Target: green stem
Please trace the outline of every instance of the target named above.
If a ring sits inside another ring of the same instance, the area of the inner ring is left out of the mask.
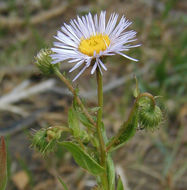
[[[69,80],[65,78],[63,74],[57,69],[55,69],[55,73],[61,80],[62,81],[63,81],[70,91],[74,96],[74,97],[76,100],[78,104],[81,108],[84,113],[90,122],[91,123],[95,126],[96,126],[96,124],[92,117],[89,113],[88,110],[87,110],[79,97],[78,95],[77,97],[77,93],[76,91],[73,87]]]
[[[97,132],[99,141],[100,155],[100,161],[101,165],[105,168],[105,173],[103,173],[100,177],[103,188],[103,190],[107,190],[109,189],[108,185],[107,170],[107,165],[106,158],[107,160],[106,149],[105,144],[102,132],[102,124],[103,106],[103,86],[102,75],[98,67],[96,71],[97,79],[97,85],[98,101],[98,105],[99,109],[97,113]]]

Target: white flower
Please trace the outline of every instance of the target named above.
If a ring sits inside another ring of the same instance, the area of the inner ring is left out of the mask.
[[[109,56],[113,55],[118,54],[127,58],[133,61],[139,61],[124,54],[124,51],[127,51],[131,48],[141,46],[139,45],[131,45],[128,43],[135,41],[136,32],[132,30],[126,32],[126,28],[131,24],[123,15],[118,24],[117,23],[118,17],[119,15],[115,13],[111,14],[111,15],[107,23],[106,20],[106,11],[102,11],[100,14],[99,20],[97,14],[93,17],[90,13],[86,15],[81,17],[81,19],[78,15],[76,19],[71,20],[69,26],[65,23],[57,33],[56,39],[61,42],[54,42],[55,48],[51,48],[54,53],[56,53],[51,55],[52,59],[52,65],[66,60],[70,63],[77,63],[70,69],[69,73],[81,66],[83,67],[76,77],[72,80],[74,81],[90,66],[92,66],[91,75],[95,72],[97,66],[102,74],[102,69],[107,70],[106,66],[104,64],[101,59],[102,56]]]

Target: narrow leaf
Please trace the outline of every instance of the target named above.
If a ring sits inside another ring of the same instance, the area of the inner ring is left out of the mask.
[[[138,120],[137,116],[136,111],[135,111],[134,115],[130,121],[126,123],[123,124],[120,129],[119,132],[120,135],[117,137],[117,139],[111,148],[110,151],[113,151],[119,148],[124,145],[127,141],[135,135],[136,129],[138,125]],[[108,144],[110,144],[111,141],[113,141],[113,139],[116,139],[116,136],[115,136],[111,139],[110,140]]]
[[[93,113],[97,112],[100,108],[101,107],[93,107],[95,108],[91,108],[90,111]]]
[[[7,182],[7,160],[6,147],[4,137],[1,137],[0,152],[0,190],[5,190]]]
[[[88,143],[89,141],[89,136],[86,131],[86,130],[81,129],[79,123],[79,116],[77,112],[74,108],[70,108],[68,114],[68,118],[69,128],[71,128],[73,132],[73,136],[78,139],[80,140],[80,138],[83,143]]]
[[[61,184],[64,189],[64,190],[68,190],[67,186],[62,180],[59,176],[58,179],[59,180]]]
[[[133,93],[134,97],[137,98],[140,93],[138,82],[137,78],[136,77],[135,75],[136,87]]]
[[[74,109],[72,108],[70,108],[68,114],[68,122],[69,126],[72,130],[74,135],[74,137],[79,137],[80,135],[80,130],[79,121],[76,113]]]
[[[80,121],[85,127],[89,128],[93,128],[94,127],[87,118],[84,113],[78,112],[77,112],[79,116]]]
[[[103,172],[104,170],[104,168],[97,163],[93,158],[80,147],[76,144],[71,142],[62,142],[61,144],[69,151],[71,152],[77,164],[88,171],[89,172],[94,175],[97,175]]]
[[[119,140],[119,144],[123,145],[123,144],[129,140],[133,135],[134,137],[135,131],[136,133],[136,128],[138,124],[137,121],[137,117],[136,115],[131,119],[133,120],[129,122],[124,128],[123,133],[121,133],[121,134],[118,140]]]
[[[117,186],[117,190],[124,190],[123,184],[120,176],[119,177]]]
[[[109,190],[115,190],[115,169],[113,161],[110,154],[109,156],[108,154],[107,161],[107,170],[108,176],[109,186]]]

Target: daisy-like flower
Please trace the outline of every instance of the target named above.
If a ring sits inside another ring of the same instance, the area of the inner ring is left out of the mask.
[[[136,32],[132,30],[126,32],[126,28],[132,23],[123,16],[117,24],[119,15],[115,13],[111,14],[111,15],[107,23],[106,20],[106,11],[102,11],[100,14],[99,19],[96,13],[93,17],[90,13],[86,15],[81,17],[81,19],[78,15],[76,19],[71,20],[69,25],[65,23],[61,28],[61,31],[58,31],[55,37],[60,42],[54,42],[55,48],[50,49],[55,53],[51,55],[52,59],[52,64],[54,64],[68,60],[69,63],[75,63],[75,65],[71,68],[69,72],[73,71],[80,67],[82,67],[80,71],[73,80],[74,82],[88,67],[92,66],[91,74],[95,73],[97,66],[102,74],[102,69],[106,71],[107,69],[101,58],[104,56],[109,56],[113,55],[118,54],[129,59],[133,61],[139,61],[123,53],[131,48],[141,46],[139,45],[129,45],[130,42],[136,41]]]

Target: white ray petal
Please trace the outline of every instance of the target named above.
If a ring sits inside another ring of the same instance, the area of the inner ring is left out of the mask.
[[[70,63],[72,63],[80,61],[80,58],[76,58],[78,59],[74,59],[67,61]]]
[[[65,54],[72,54],[70,55],[75,54],[77,55],[76,51],[69,49],[53,48],[51,48],[52,51],[56,53]]]
[[[77,16],[77,20],[80,26],[80,29],[87,39],[89,36],[89,32],[87,28],[87,26],[85,26],[82,20],[79,16]]]
[[[76,34],[79,38],[80,40],[82,36],[83,38],[83,34],[77,26],[75,20],[71,20],[70,23],[74,30],[75,30]]]
[[[70,26],[66,24],[63,24],[65,25],[61,27],[61,29],[66,35],[70,36],[72,40],[75,40],[73,41],[79,44],[80,40],[76,35],[71,26]]]
[[[89,13],[88,16],[90,24],[92,28],[93,34],[94,36],[96,33],[95,27],[91,13]]]
[[[114,29],[116,25],[117,21],[117,20],[119,16],[118,14],[114,14],[114,16],[112,20],[111,21],[110,25],[108,27],[107,34],[110,35],[110,34]]]
[[[139,47],[143,44],[138,44],[136,45],[126,45],[122,47],[124,48],[134,48]]]
[[[124,57],[125,57],[130,60],[137,62],[138,60],[129,56],[127,56],[127,55],[120,52],[118,52],[116,53]]]
[[[85,65],[82,69],[76,76],[73,80],[73,82],[84,72],[87,67],[87,65]]]
[[[107,71],[107,69],[103,62],[99,59],[99,62],[102,68],[106,71]]]
[[[106,15],[106,11],[101,11],[100,16],[99,23],[100,33],[103,33],[101,34],[105,33],[105,29]]]
[[[98,67],[102,75],[103,75],[103,73],[100,65],[98,63]]]
[[[82,65],[82,64],[86,61],[82,60],[80,61],[73,67],[68,71],[71,72],[73,71]]]
[[[91,74],[95,74],[94,73],[97,67],[98,63],[97,61],[96,61],[91,71]]]
[[[108,21],[107,24],[105,31],[106,34],[108,34],[109,28],[111,25],[111,23],[115,15],[115,13],[112,13],[111,16],[110,16]]]
[[[54,64],[58,63],[62,61],[67,60],[63,58],[59,59],[52,59],[54,60],[50,63]]]
[[[98,32],[98,17],[96,13],[94,16],[94,21],[96,32],[97,34]]]
[[[63,49],[67,49],[74,50],[77,48],[71,46],[65,45],[63,44],[65,43],[57,42],[53,42],[53,44],[55,47],[59,47]]]

